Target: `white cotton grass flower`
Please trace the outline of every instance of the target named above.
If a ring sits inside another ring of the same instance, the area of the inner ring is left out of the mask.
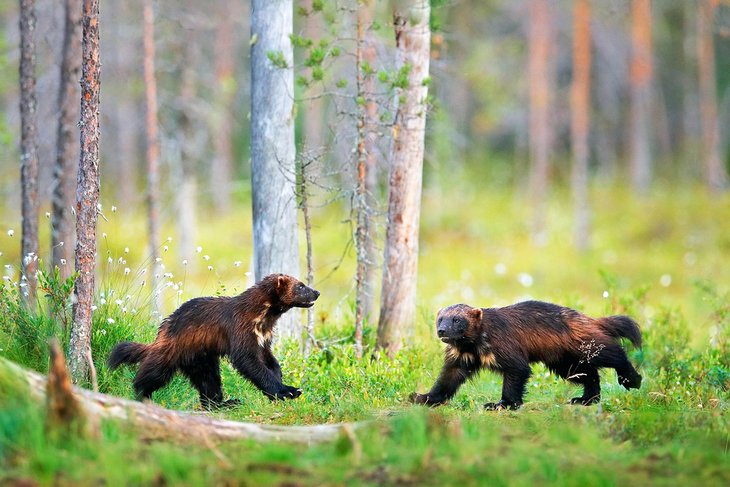
[[[187,259],[183,259],[182,264],[183,266],[187,266],[188,262],[188,260]]]
[[[67,262],[66,259],[60,259],[61,266],[62,265],[66,265]]]
[[[529,274],[524,272],[518,274],[517,278],[520,283],[523,287],[529,288],[533,285],[534,281],[533,277]]]
[[[210,260],[210,256],[206,254],[206,255],[203,256],[203,258],[205,261],[209,261]]]
[[[198,246],[197,248],[196,246],[196,251],[197,253],[201,253],[203,249],[202,246]]]
[[[663,274],[660,278],[659,282],[661,286],[665,287],[669,287],[670,286],[672,282],[672,278],[670,274]]]
[[[124,275],[126,276],[130,274],[131,270],[129,267],[125,267],[124,270]]]
[[[242,262],[240,261],[234,261],[234,266],[236,267],[240,267]]]
[[[107,260],[108,265],[109,264],[112,264],[113,262],[113,260],[111,256],[109,256]]]
[[[117,207],[113,205],[111,207],[111,212],[115,213],[117,211]]]
[[[107,317],[107,322],[110,324],[114,324],[115,322],[115,320],[113,318],[109,317],[108,319]]]
[[[166,239],[166,240],[168,243],[172,242],[173,238],[170,236],[169,235]]]
[[[213,266],[210,265],[206,268],[210,271],[214,270],[213,269]]]
[[[168,245],[164,245],[163,247],[163,251],[166,252],[170,249],[169,248]]]
[[[14,235],[14,231],[13,229],[9,229],[7,230],[7,234],[9,237],[13,237]]]
[[[124,249],[124,253],[129,253],[129,247],[125,247]]]
[[[45,212],[45,214],[46,218],[50,218],[51,215],[50,212]]]
[[[604,290],[602,294],[603,298],[608,298],[609,296],[609,292],[608,290]]]

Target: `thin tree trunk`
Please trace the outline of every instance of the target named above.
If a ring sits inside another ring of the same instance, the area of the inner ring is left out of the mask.
[[[396,64],[398,68],[408,70],[408,85],[399,92],[400,98],[393,129],[394,140],[391,166],[389,173],[389,198],[380,313],[377,342],[377,348],[385,351],[388,356],[393,356],[401,347],[404,333],[414,325],[415,320],[419,238],[419,227],[428,86],[430,41],[430,5],[428,0],[414,0],[395,11],[393,15],[396,45]]]
[[[353,198],[353,212],[356,224],[354,235],[357,262],[355,279],[356,285],[355,310],[354,349],[356,358],[361,358],[363,349],[362,342],[365,313],[365,303],[367,299],[365,285],[367,261],[367,240],[372,237],[369,234],[369,219],[367,203],[367,190],[366,186],[367,176],[366,129],[367,117],[366,104],[370,95],[364,91],[364,84],[366,75],[363,71],[363,59],[365,20],[363,13],[365,7],[358,5],[356,16],[356,97],[365,101],[358,103],[357,136],[356,152],[357,156],[357,168],[356,189]]]
[[[365,241],[365,272],[363,286],[363,315],[365,320],[371,320],[375,309],[376,265],[378,258],[378,247],[376,243],[376,230],[374,222],[377,200],[377,155],[378,105],[374,97],[376,90],[376,84],[374,76],[366,76],[363,82],[363,93],[368,94],[365,98],[365,128],[364,132],[365,140],[365,201],[369,227]],[[376,59],[375,38],[372,33],[373,1],[366,1],[361,7],[364,23],[367,29],[364,35],[364,44],[362,48],[363,59],[371,66],[376,66]]]
[[[307,276],[306,280],[308,287],[314,288],[313,247],[311,225],[311,219],[309,211],[307,187],[310,177],[308,168],[313,161],[305,161],[300,158],[299,167],[299,177],[300,183],[299,187],[300,205],[303,217],[306,242],[306,266]],[[307,317],[306,330],[306,335],[303,348],[304,356],[308,356],[316,345],[316,340],[314,332],[314,310],[311,306],[306,312]]]
[[[100,90],[99,23],[99,0],[83,0],[82,21],[83,30],[82,43],[81,112],[80,135],[80,158],[77,182],[76,205],[76,271],[79,275],[76,280],[74,292],[73,319],[69,349],[69,367],[75,384],[85,379],[88,375],[92,324],[92,305],[93,301],[96,242],[97,207],[99,200],[99,96]]]
[[[75,236],[72,210],[75,189],[74,185],[78,159],[78,132],[79,104],[79,83],[81,68],[81,0],[64,0],[65,20],[58,102],[59,110],[59,119],[57,137],[57,150],[53,174],[54,181],[53,188],[51,225],[52,229],[51,249],[53,265],[59,267],[60,275],[64,279],[71,274]]]
[[[728,178],[720,153],[720,133],[718,119],[718,111],[715,69],[715,54],[713,28],[714,14],[718,4],[718,0],[700,0],[697,12],[697,47],[700,107],[705,183],[710,190],[717,191],[727,187]]]
[[[588,198],[588,163],[589,149],[588,145],[590,120],[591,44],[591,11],[590,0],[575,0],[574,6],[573,53],[573,81],[571,89],[571,135],[573,159],[572,178],[572,186],[575,209],[575,246],[582,251],[586,250],[589,245],[590,223],[590,210]]]
[[[35,39],[36,20],[35,0],[20,0],[20,58],[19,77],[20,81],[21,157],[20,165],[22,198],[21,203],[22,226],[21,249],[21,275],[22,297],[27,306],[34,307],[36,302],[36,277],[38,262],[38,214],[39,210],[38,189],[38,148],[35,58],[36,54]]]
[[[233,129],[233,112],[232,105],[236,91],[235,72],[236,52],[234,38],[234,17],[231,12],[232,2],[228,1],[223,3],[215,36],[215,49],[216,111],[213,115],[213,133],[214,155],[210,172],[210,181],[215,209],[220,212],[226,212],[230,210],[231,200],[231,186],[233,174],[233,149],[232,145]]]
[[[150,279],[153,307],[155,312],[159,312],[161,308],[159,282],[158,263],[160,242],[159,219],[159,150],[157,90],[155,71],[154,19],[152,0],[145,0],[143,11],[143,47],[144,55],[143,72],[146,102],[146,137],[147,151],[146,155],[147,165],[147,197],[148,219],[148,245],[152,268]]]
[[[531,166],[529,186],[532,203],[533,218],[532,223],[532,236],[536,243],[542,243],[546,240],[547,196],[550,174],[550,161],[552,138],[550,115],[553,84],[553,71],[550,65],[552,43],[551,8],[548,0],[530,0],[528,41],[529,45],[529,99],[530,103],[529,124],[529,145]]]
[[[651,0],[632,0],[632,25],[631,29],[632,51],[630,74],[631,124],[630,123],[631,176],[632,184],[636,190],[643,193],[648,189],[652,178],[652,164],[650,122],[651,105],[652,65],[652,13]]]
[[[293,49],[289,38],[293,29],[293,6],[291,0],[252,0],[251,34],[251,158],[254,255],[255,276],[258,281],[270,273],[279,272],[298,276],[300,270],[298,245],[297,210],[295,186],[295,155],[293,98],[294,94],[293,71]],[[288,313],[280,320],[278,328],[280,337],[301,340],[302,331],[299,316],[295,313]],[[268,57],[285,62],[274,64]]]

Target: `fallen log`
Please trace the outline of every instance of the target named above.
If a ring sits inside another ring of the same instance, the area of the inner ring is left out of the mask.
[[[206,445],[228,441],[249,439],[262,442],[277,441],[310,444],[331,441],[350,434],[351,430],[361,426],[365,423],[345,423],[296,426],[273,425],[241,422],[213,418],[205,415],[169,410],[153,404],[140,402],[91,391],[73,386],[72,394],[81,412],[89,421],[112,420],[119,421],[130,427],[144,440],[172,440],[183,443],[198,443]],[[41,374],[31,371],[0,357],[0,374],[8,373],[13,375],[27,383],[32,397],[39,402],[47,401],[48,378]]]

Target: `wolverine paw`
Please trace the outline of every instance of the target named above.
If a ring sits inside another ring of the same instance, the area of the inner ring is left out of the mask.
[[[628,390],[633,389],[639,389],[641,385],[642,381],[642,376],[636,373],[636,377],[628,378],[622,376],[618,376],[618,383]]]
[[[273,394],[266,393],[270,400],[279,400],[294,399],[298,397],[302,394],[302,390],[298,388],[290,386],[283,385],[282,389]]]
[[[409,395],[409,400],[411,403],[418,404],[427,405],[433,407],[441,405],[445,401],[440,401],[436,399],[431,397],[427,394],[421,394],[414,392]]]
[[[575,397],[570,400],[570,404],[588,406],[596,404],[600,401],[600,395],[597,395],[589,398],[581,397]]]
[[[484,404],[484,409],[492,411],[511,410],[515,410],[519,408],[522,404],[517,404],[501,400],[497,402],[491,402]]]
[[[223,409],[229,409],[237,407],[243,403],[238,399],[233,398],[223,401],[219,402],[211,400],[201,400],[201,405],[202,409],[209,411],[213,411]]]

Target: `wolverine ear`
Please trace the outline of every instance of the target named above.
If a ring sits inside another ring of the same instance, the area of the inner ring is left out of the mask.
[[[284,276],[283,274],[279,274],[277,277],[277,290],[281,289],[282,286],[285,280]]]
[[[481,321],[483,316],[482,309],[480,308],[474,308],[470,310],[470,312],[471,316],[477,321]]]
[[[436,314],[437,317],[441,314],[444,309],[443,307],[441,308],[439,308]]]

